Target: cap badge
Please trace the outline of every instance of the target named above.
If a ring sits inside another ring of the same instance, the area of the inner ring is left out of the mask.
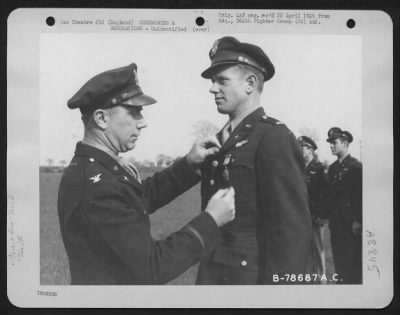
[[[214,43],[210,52],[210,57],[212,58],[214,57],[216,53],[218,48],[219,40],[216,40]]]
[[[100,175],[101,177],[102,173],[100,173],[88,179],[92,181],[92,183],[96,183],[100,181],[101,180]]]
[[[246,58],[242,56],[238,56],[238,61],[243,63],[247,63],[248,65],[249,62],[250,61]]]
[[[138,81],[137,70],[135,69],[133,69],[134,77],[136,85],[138,85]]]

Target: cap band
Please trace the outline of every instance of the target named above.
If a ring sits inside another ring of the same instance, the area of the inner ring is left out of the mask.
[[[104,102],[102,106],[98,106],[96,103],[81,107],[80,108],[81,113],[84,114],[89,114],[93,112],[97,109],[105,109],[120,105],[125,101],[130,99],[139,95],[143,95],[143,93],[140,87],[136,85],[132,84],[128,85],[128,86],[124,87],[124,90],[128,90],[128,92],[124,92],[122,91],[117,97],[115,96],[105,102]]]
[[[112,98],[112,99],[107,101],[103,107],[104,108],[116,106],[122,103],[127,100],[139,95],[142,95],[143,93],[141,89],[138,85],[131,85],[127,87],[129,91],[130,92],[124,92],[122,93],[118,96]]]
[[[257,63],[253,61],[253,59],[248,56],[244,54],[240,54],[233,52],[228,51],[224,51],[224,53],[216,56],[212,61],[211,67],[221,64],[228,63],[240,63],[248,65],[253,67],[261,71],[262,72],[267,72],[265,68],[261,66]]]

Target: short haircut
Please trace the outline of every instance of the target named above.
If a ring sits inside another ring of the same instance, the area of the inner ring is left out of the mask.
[[[84,114],[82,114],[81,119],[83,123],[85,128],[89,128],[90,126],[91,121],[92,123],[93,117],[93,111],[92,113]]]
[[[256,85],[257,91],[261,93],[263,91],[264,83],[264,76],[262,72],[255,68],[247,65],[242,64],[238,64],[237,66],[242,74],[244,76],[253,75],[256,77],[257,81]]]

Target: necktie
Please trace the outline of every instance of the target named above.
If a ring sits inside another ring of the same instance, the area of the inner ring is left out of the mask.
[[[231,130],[231,125],[229,121],[224,128],[223,128],[221,136],[222,144],[224,144],[228,139],[229,138],[232,131]]]
[[[120,165],[133,177],[140,183],[141,183],[141,180],[139,172],[135,165],[127,160],[121,157],[118,157]]]
[[[134,177],[140,184],[141,182],[141,180],[139,172],[135,165],[134,165],[130,163],[130,165],[134,174],[131,175]]]

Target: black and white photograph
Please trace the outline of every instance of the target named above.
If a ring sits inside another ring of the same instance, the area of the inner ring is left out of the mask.
[[[8,297],[17,306],[72,307],[384,307],[393,296],[392,270],[393,218],[392,58],[392,24],[389,16],[380,11],[224,10],[129,10],[19,9],[9,17],[8,91],[8,173]],[[32,108],[22,112],[15,104],[21,101],[11,94],[32,98]],[[31,126],[29,134],[22,134],[17,127],[23,123]],[[14,284],[25,275],[28,280],[23,288]],[[32,29],[21,28],[21,20],[31,21]],[[159,294],[160,300],[149,301],[149,294]],[[235,299],[245,289],[249,298]],[[32,51],[28,58],[24,47]]]

